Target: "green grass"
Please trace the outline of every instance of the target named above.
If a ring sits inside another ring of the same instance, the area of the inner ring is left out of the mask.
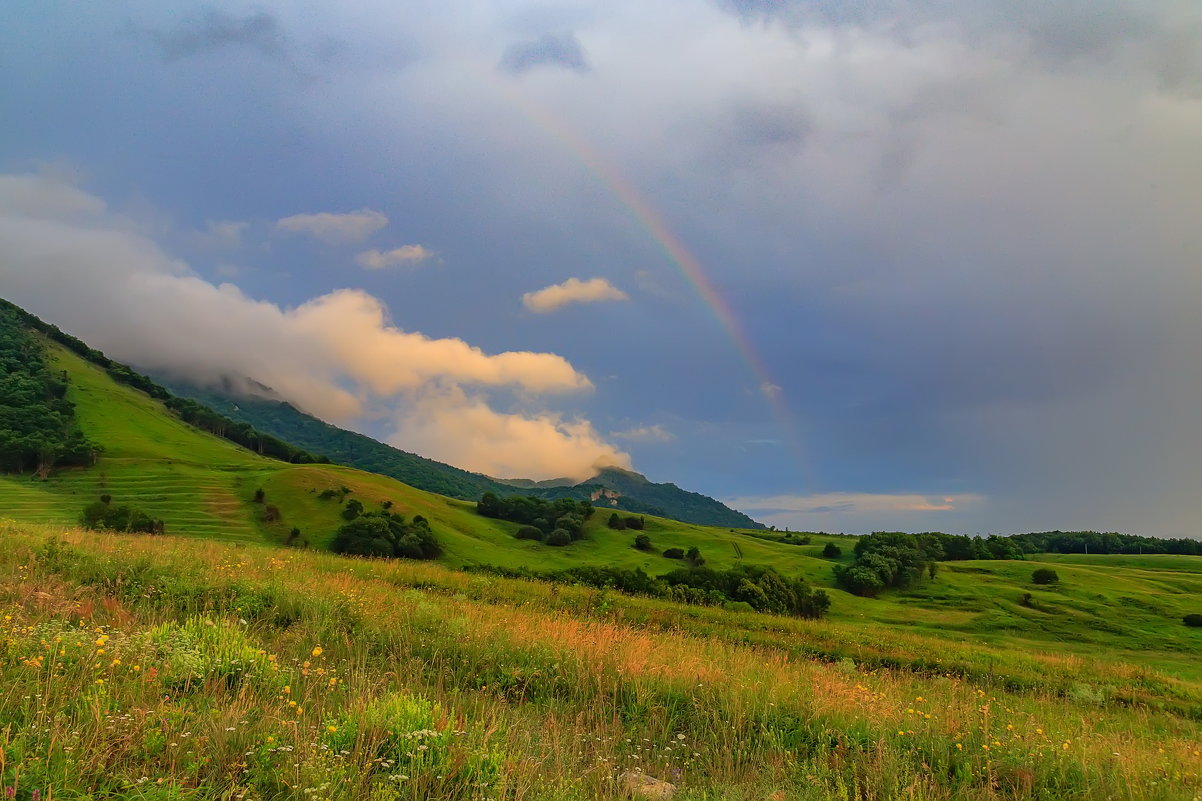
[[[636,769],[677,784],[679,801],[802,799],[993,801],[1028,799],[1194,799],[1202,790],[1202,682],[1099,648],[1088,658],[1015,646],[964,645],[876,621],[805,621],[615,596],[593,590],[466,574],[428,563],[348,560],[321,553],[194,539],[112,535],[0,523],[0,782],[15,797],[185,799],[512,799],[558,801],[620,798],[620,774]]]

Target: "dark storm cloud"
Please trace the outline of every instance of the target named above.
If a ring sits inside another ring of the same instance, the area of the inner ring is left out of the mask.
[[[242,17],[236,16],[217,10],[209,9],[198,18],[184,22],[172,29],[151,31],[150,35],[159,47],[165,60],[170,61],[211,52],[229,47],[245,47],[274,59],[283,59],[287,57],[288,40],[278,19],[264,11]]]
[[[580,73],[589,71],[590,67],[580,42],[574,33],[568,32],[544,34],[535,39],[513,44],[506,50],[499,64],[500,68],[513,74],[520,74],[541,66],[565,68]]]

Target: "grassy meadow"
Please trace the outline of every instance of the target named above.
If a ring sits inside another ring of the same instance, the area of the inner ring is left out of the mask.
[[[350,468],[276,462],[185,425],[155,401],[60,348],[51,347],[57,368],[67,371],[81,429],[105,449],[95,467],[58,470],[46,480],[0,475],[0,787],[12,799],[595,799],[621,796],[621,774],[635,770],[677,784],[679,799],[1202,799],[1202,630],[1182,626],[1182,615],[1202,611],[1202,560],[1196,557],[1039,555],[1025,561],[942,562],[934,579],[873,601],[833,588],[832,565],[850,560],[854,538],[814,534],[807,545],[788,544],[770,532],[742,532],[646,517],[653,552],[632,548],[635,531],[610,531],[599,508],[579,540],[564,548],[514,538],[517,524],[476,515],[474,506]],[[760,563],[827,589],[834,604],[820,622],[683,605],[597,590],[455,570],[476,564],[550,571],[580,565],[638,567],[655,576],[680,566],[659,552],[695,545],[713,568]],[[342,488],[366,507],[425,516],[446,550],[437,563],[345,559],[322,552],[342,522],[343,501],[319,496]],[[167,536],[97,534],[73,528],[83,506],[105,493],[165,521]],[[1034,586],[1031,571],[1054,566],[1059,584]],[[830,541],[845,549],[840,560],[820,556]],[[296,526],[302,547],[281,547]]]
[[[3,524],[0,557],[0,780],[12,798],[271,799],[591,799],[619,797],[619,774],[639,770],[677,785],[680,799],[1193,799],[1202,794],[1202,678],[1189,660],[1157,667],[1104,646],[1084,654],[1031,646],[1021,639],[993,646],[868,619],[810,621],[679,606],[585,589],[467,574],[429,563],[352,560],[314,552],[183,538],[109,535],[24,524]]]

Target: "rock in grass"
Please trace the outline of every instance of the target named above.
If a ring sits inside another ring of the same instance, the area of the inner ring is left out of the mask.
[[[672,798],[676,790],[675,784],[656,779],[643,773],[627,771],[618,776],[618,784],[624,794],[636,799],[647,799],[651,801],[667,801]]]

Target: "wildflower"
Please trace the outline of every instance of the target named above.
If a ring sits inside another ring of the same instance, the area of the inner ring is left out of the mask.
[[[336,733],[338,728],[334,725],[329,725],[326,730],[330,733]]]
[[[960,743],[956,743],[955,746],[957,750],[962,751],[964,746]]]
[[[315,657],[319,657],[323,654],[323,649],[319,646],[312,648],[311,656]]]

